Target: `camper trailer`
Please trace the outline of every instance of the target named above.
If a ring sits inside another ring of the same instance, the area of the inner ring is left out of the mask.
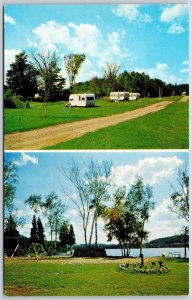
[[[140,94],[138,93],[129,93],[129,99],[130,101],[138,99],[140,96]]]
[[[124,101],[129,100],[129,92],[111,92],[110,95],[110,101]]]
[[[69,105],[72,106],[85,107],[94,106],[95,104],[95,95],[93,94],[71,94],[69,97]]]

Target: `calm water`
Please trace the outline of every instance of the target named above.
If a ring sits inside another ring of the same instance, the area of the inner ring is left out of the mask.
[[[148,257],[161,256],[165,253],[170,256],[169,253],[180,252],[180,256],[183,257],[184,257],[184,248],[143,248],[143,253],[144,257]],[[106,249],[107,256],[121,256],[121,249]],[[137,257],[135,256],[139,256],[139,249],[131,249],[130,256]],[[188,250],[187,248],[187,258],[189,257]]]

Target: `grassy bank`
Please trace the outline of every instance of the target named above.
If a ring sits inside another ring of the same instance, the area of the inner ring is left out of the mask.
[[[55,103],[48,103],[46,109],[44,103],[31,103],[29,109],[24,108],[12,109],[4,109],[4,132],[9,133],[19,131],[24,131],[32,129],[36,129],[58,124],[65,123],[106,116],[120,113],[132,110],[149,105],[155,103],[159,102],[159,98],[147,98],[143,99],[140,99],[136,101],[118,102],[109,102],[105,99],[96,100],[96,106],[88,108],[66,108],[64,101],[60,101]],[[162,98],[161,101],[168,99],[174,101],[178,101],[181,97],[177,95],[176,97]]]
[[[115,260],[106,258],[100,259],[75,259],[71,258],[65,259],[35,261],[37,260],[24,260],[15,258],[13,259],[6,259],[4,273],[4,290],[6,295],[20,295],[27,296],[31,295],[38,296],[92,296],[141,295],[184,295],[188,294],[189,282],[188,263],[178,259],[167,259],[166,263],[170,269],[169,273],[161,274],[129,274],[118,270],[118,265],[126,260],[124,259]],[[146,263],[151,263],[151,260],[160,260],[157,258],[146,259]],[[137,261],[132,259],[131,262]]]
[[[86,134],[82,137],[74,139],[73,140],[55,145],[45,149],[174,149],[187,149],[189,146],[189,103],[174,102],[161,111],[135,119],[102,129],[95,132]]]

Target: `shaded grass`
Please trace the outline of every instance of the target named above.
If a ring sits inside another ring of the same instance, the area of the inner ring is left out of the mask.
[[[86,134],[82,137],[74,139],[70,141],[57,144],[45,149],[188,149],[189,145],[189,103],[174,102],[161,111],[154,113],[135,119],[120,123],[120,124],[101,129],[95,132]]]
[[[71,122],[94,118],[110,115],[132,110],[149,105],[155,103],[159,102],[159,98],[149,98],[143,99],[141,98],[136,101],[118,102],[115,103],[106,101],[106,99],[102,99],[96,100],[96,106],[88,108],[66,108],[65,105],[66,102],[62,101],[47,104],[47,107],[45,111],[45,105],[42,103],[31,103],[29,109],[24,108],[14,109],[4,109],[4,132],[9,133],[19,131],[24,131],[32,129],[36,129],[58,124]],[[170,97],[169,100],[178,101],[182,96],[176,96],[174,97]],[[162,98],[161,101],[163,101],[168,98]]]
[[[4,281],[5,293],[6,295],[10,295],[63,296],[91,296],[130,295],[184,295],[188,294],[188,288],[189,284],[188,279],[188,263],[186,262],[181,264],[178,260],[172,259],[165,262],[171,270],[169,273],[163,274],[129,274],[118,270],[118,264],[113,263],[103,264],[102,263],[96,264],[62,264],[58,261],[54,260],[54,264],[47,261],[35,262],[37,261],[20,261],[16,260],[10,263],[5,263]]]

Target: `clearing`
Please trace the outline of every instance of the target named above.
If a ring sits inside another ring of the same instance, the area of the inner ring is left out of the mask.
[[[145,115],[153,113],[159,111],[163,109],[168,105],[174,102],[168,100],[164,101],[130,111],[115,115],[98,118],[91,119],[82,121],[76,121],[71,123],[55,125],[40,129],[27,131],[28,132],[18,132],[9,134],[5,134],[4,139],[5,146],[5,150],[35,150],[44,148],[61,142],[68,141],[75,138],[79,137],[89,132],[94,132],[98,130],[109,126],[118,124],[122,122],[141,117]]]

